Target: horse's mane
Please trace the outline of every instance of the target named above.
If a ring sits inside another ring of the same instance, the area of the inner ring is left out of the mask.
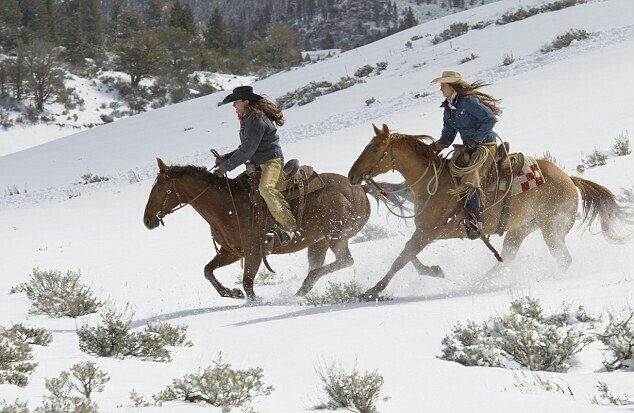
[[[431,149],[430,144],[424,142],[426,141],[433,142],[434,140],[431,136],[427,135],[410,135],[393,132],[391,137],[396,141],[400,141],[410,146],[416,153],[420,155],[424,158],[428,160],[440,160],[442,159],[435,151]]]
[[[171,178],[176,178],[188,176],[192,176],[201,178],[217,190],[226,190],[227,186],[227,180],[212,173],[206,167],[191,165],[171,165],[168,173]],[[229,184],[233,193],[248,193],[248,185],[245,185],[242,179],[236,178],[238,179],[229,179]]]

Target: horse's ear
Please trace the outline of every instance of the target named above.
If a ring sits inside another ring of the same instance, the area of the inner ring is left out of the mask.
[[[373,123],[372,125],[374,130],[375,136],[377,136],[381,134],[381,132],[379,128],[377,128]]]
[[[158,166],[160,172],[164,173],[168,171],[168,167],[165,164],[160,158],[156,158]]]
[[[390,131],[387,125],[385,124],[383,124],[383,132],[387,135],[389,135]]]

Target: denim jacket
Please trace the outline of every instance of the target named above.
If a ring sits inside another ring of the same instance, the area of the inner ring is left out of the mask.
[[[494,141],[498,135],[492,130],[497,120],[493,112],[476,97],[472,95],[457,95],[452,104],[456,108],[451,110],[446,99],[440,107],[444,107],[443,129],[441,136],[438,142],[445,145],[450,145],[454,140],[458,131],[464,144],[474,141],[479,144]]]

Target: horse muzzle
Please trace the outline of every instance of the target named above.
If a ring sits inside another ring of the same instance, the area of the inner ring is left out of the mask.
[[[348,177],[349,180],[352,185],[358,185],[361,183],[363,179],[363,175],[354,173],[353,172],[349,172]]]

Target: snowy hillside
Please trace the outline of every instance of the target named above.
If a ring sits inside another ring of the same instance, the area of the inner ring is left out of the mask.
[[[547,312],[558,310],[563,301],[597,314],[633,303],[632,244],[610,245],[600,236],[576,227],[566,238],[574,260],[568,272],[559,271],[538,232],[528,237],[511,269],[481,288],[469,287],[496,263],[482,243],[460,240],[436,242],[418,256],[423,262],[444,267],[446,280],[421,276],[407,265],[387,288],[393,301],[316,307],[304,306],[293,296],[308,270],[305,252],[268,259],[283,280],[277,285],[255,286],[263,302],[251,305],[218,296],[203,275],[203,268],[215,254],[205,222],[189,207],[166,218],[165,226],[149,232],[142,224],[143,210],[155,177],[157,156],[169,163],[213,164],[209,148],[225,151],[236,147],[238,124],[231,106],[217,106],[225,91],[121,120],[0,158],[0,189],[27,186],[27,194],[0,196],[0,234],[4,243],[0,265],[0,325],[20,323],[53,331],[52,345],[35,349],[34,360],[39,364],[24,388],[0,383],[0,400],[28,399],[32,408],[42,402],[45,380],[79,362],[92,360],[112,377],[104,392],[94,398],[104,411],[195,411],[204,408],[187,402],[170,402],[160,408],[134,409],[127,397],[132,388],[148,398],[179,377],[208,366],[220,351],[226,360],[238,368],[263,367],[265,382],[276,387],[271,396],[256,398],[254,409],[263,412],[306,412],[324,398],[314,366],[325,360],[383,374],[383,393],[391,399],[378,405],[381,412],[513,411],[518,412],[626,411],[632,407],[595,406],[590,403],[598,380],[607,383],[612,392],[634,396],[632,370],[605,372],[601,342],[594,342],[573,358],[568,373],[539,373],[568,386],[575,395],[517,386],[516,372],[504,368],[468,367],[439,359],[442,339],[457,322],[482,321],[507,311],[511,300],[528,295],[540,299]],[[634,131],[634,111],[629,101],[634,85],[628,81],[634,60],[634,10],[631,0],[597,0],[503,25],[492,24],[434,45],[430,40],[455,22],[495,21],[510,9],[543,4],[537,0],[502,0],[420,25],[363,47],[255,82],[255,89],[275,99],[315,81],[335,82],[367,64],[388,63],[385,71],[362,78],[366,82],[317,98],[314,102],[284,110],[288,123],[279,129],[286,157],[298,158],[319,170],[345,174],[372,135],[372,121],[406,133],[428,133],[438,138],[441,127],[441,94],[429,81],[445,69],[459,70],[467,80],[482,79],[493,84],[486,91],[502,99],[505,111],[495,129],[517,151],[540,155],[548,150],[570,174],[594,148],[609,155],[615,137],[626,130]],[[170,363],[91,356],[79,350],[76,328],[85,322],[98,323],[98,315],[58,319],[29,314],[30,301],[22,294],[8,294],[11,287],[26,281],[33,268],[81,270],[83,279],[100,298],[121,309],[129,302],[135,312],[133,326],[139,330],[154,319],[186,324],[193,347],[174,347]],[[357,281],[367,288],[383,276],[413,231],[412,224],[387,216],[384,208],[374,208],[370,222],[390,229],[390,238],[351,245],[355,266],[323,278],[315,288],[322,292],[329,281]],[[633,154],[619,157],[610,155],[606,165],[588,169],[582,177],[604,184],[617,193],[634,185]],[[539,49],[570,28],[587,30],[590,37],[544,55]],[[232,288],[241,269],[238,263],[216,271],[221,281]],[[85,185],[77,184],[86,173],[109,177],[108,181]],[[516,62],[503,67],[503,55],[512,53]],[[400,183],[401,177],[390,173],[382,178]],[[461,65],[458,61],[473,54],[479,57]],[[494,236],[492,242],[499,248],[502,240]]]

